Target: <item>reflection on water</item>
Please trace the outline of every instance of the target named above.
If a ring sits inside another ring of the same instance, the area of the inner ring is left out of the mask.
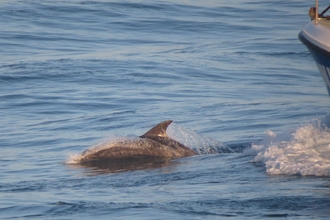
[[[68,166],[75,168],[86,168],[84,173],[89,176],[112,173],[116,173],[130,171],[151,169],[176,166],[181,163],[177,160],[162,159],[148,158],[144,158],[142,159],[137,159],[115,160],[99,160],[89,161],[78,164],[71,164]]]

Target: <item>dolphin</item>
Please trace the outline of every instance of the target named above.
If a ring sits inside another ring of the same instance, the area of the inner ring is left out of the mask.
[[[115,142],[108,146],[104,147],[89,149],[83,152],[81,155],[80,163],[103,160],[104,161],[123,161],[139,159],[170,159],[181,158],[196,155],[196,152],[180,143],[172,139],[167,135],[166,130],[168,126],[172,123],[172,120],[168,120],[158,124],[154,127],[141,136],[135,139],[127,139],[121,141]]]

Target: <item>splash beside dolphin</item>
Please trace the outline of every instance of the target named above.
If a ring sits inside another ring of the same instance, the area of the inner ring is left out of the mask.
[[[105,148],[95,149],[89,149],[85,151],[81,154],[80,162],[82,163],[91,161],[104,160],[116,160],[139,159],[172,159],[186,157],[196,155],[196,152],[169,137],[166,132],[167,127],[172,123],[172,120],[168,120],[160,123],[151,129],[143,135],[136,139],[129,139],[113,143],[110,147]]]

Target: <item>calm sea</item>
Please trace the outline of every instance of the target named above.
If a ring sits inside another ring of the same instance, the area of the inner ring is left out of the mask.
[[[330,101],[323,81],[310,54],[296,36],[309,19],[308,10],[315,2],[298,0],[288,1],[235,0],[231,1],[209,0],[129,0],[125,1],[39,0],[2,0],[0,4],[0,163],[0,219],[262,219],[271,218],[306,219],[330,219]],[[83,167],[73,162],[85,150],[97,145],[106,144],[118,138],[131,138],[142,134],[158,123],[171,118],[175,123],[168,129],[171,136],[200,153],[195,156],[144,167],[132,165],[119,169]],[[233,149],[234,153],[220,153],[219,147]]]

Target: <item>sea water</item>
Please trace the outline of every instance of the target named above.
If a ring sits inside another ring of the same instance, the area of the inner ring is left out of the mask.
[[[330,120],[329,111],[330,101],[324,83],[308,50],[297,38],[298,33],[309,20],[307,13],[313,2],[303,1],[270,1],[248,0],[222,1],[207,0],[167,1],[132,0],[124,1],[90,1],[74,0],[66,1],[36,0],[22,1],[0,1],[0,116],[0,167],[0,219],[248,219],[282,218],[297,219],[330,219]],[[74,162],[83,151],[111,143],[119,139],[134,138],[144,133],[159,122],[170,119],[175,122],[167,129],[170,136],[195,150],[198,155],[145,167],[128,167],[116,170],[80,166]]]

